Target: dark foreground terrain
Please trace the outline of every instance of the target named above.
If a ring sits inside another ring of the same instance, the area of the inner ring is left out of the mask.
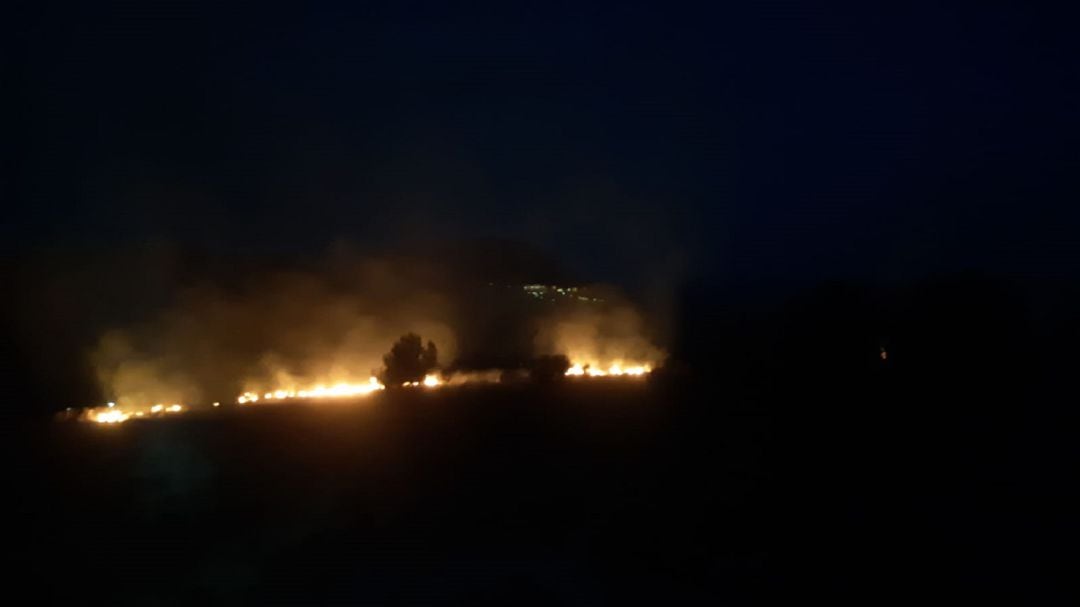
[[[821,597],[876,603],[934,597],[1036,597],[1047,603],[1068,603],[1068,547],[1076,536],[1075,512],[1069,502],[1073,450],[1064,430],[970,412],[933,417],[924,407],[899,407],[911,394],[886,395],[887,377],[838,392],[832,404],[800,401],[797,383],[773,394],[734,394],[719,381],[590,382],[548,386],[494,386],[384,395],[346,405],[259,407],[110,427],[73,423],[38,424],[24,437],[33,445],[18,467],[29,475],[13,499],[26,510],[16,524],[20,576],[37,601],[139,605],[212,603],[487,604],[763,603]]]
[[[704,437],[691,428],[680,428],[667,394],[640,381],[555,387],[496,387],[385,395],[344,405],[263,407],[108,427],[77,423],[53,424],[42,447],[46,468],[33,489],[39,533],[25,557],[43,582],[38,590],[48,598],[147,604],[216,600],[380,603],[490,600],[507,604],[589,603],[623,597],[698,596],[705,592],[748,593],[763,575],[764,556],[753,537],[760,533],[746,508],[756,487],[762,420],[752,415],[730,417]]]

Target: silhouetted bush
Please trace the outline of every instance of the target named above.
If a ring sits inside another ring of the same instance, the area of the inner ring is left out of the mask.
[[[570,365],[568,358],[564,355],[548,355],[539,357],[533,360],[530,366],[530,375],[534,381],[543,382],[551,382],[563,378]]]
[[[433,342],[428,341],[427,346],[423,346],[421,337],[413,333],[408,333],[400,338],[383,358],[385,367],[382,378],[383,383],[390,388],[400,386],[405,382],[420,381],[437,366],[437,351]]]

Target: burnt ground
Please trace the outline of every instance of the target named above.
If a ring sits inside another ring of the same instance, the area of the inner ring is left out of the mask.
[[[658,378],[645,382],[579,382],[560,385],[490,386],[387,394],[345,405],[252,407],[109,427],[37,421],[21,436],[32,444],[16,467],[27,474],[15,499],[23,510],[16,531],[21,581],[43,602],[104,600],[107,604],[273,603],[438,604],[613,604],[642,601],[682,604],[717,600],[741,605],[814,596],[877,602],[926,596],[1064,598],[1069,575],[1060,554],[1077,535],[1067,489],[1072,459],[1067,425],[963,412],[932,417],[926,408],[903,405],[911,395],[873,374],[816,404],[796,395],[823,390],[803,377],[767,393],[733,389],[719,380]],[[1051,440],[1026,440],[1034,432]]]

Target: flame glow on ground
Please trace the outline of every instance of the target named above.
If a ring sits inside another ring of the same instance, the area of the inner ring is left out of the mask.
[[[168,405],[161,403],[139,408],[117,407],[116,403],[110,402],[105,406],[86,409],[82,417],[89,421],[105,424],[114,424],[121,423],[133,418],[151,418],[178,414],[187,411],[189,407],[176,403]]]
[[[385,385],[373,376],[363,382],[336,382],[329,385],[321,384],[305,388],[278,388],[266,392],[247,391],[237,397],[235,402],[242,406],[263,403],[277,403],[291,400],[320,401],[368,396],[386,389]],[[160,403],[139,407],[118,407],[114,401],[104,406],[84,409],[79,418],[102,424],[119,424],[135,418],[151,419],[174,415],[190,411],[190,407],[178,403],[168,404]],[[573,362],[564,375],[573,378],[622,377],[630,378],[647,376],[653,369],[649,364],[616,362],[606,366],[594,363]],[[497,372],[461,374],[444,377],[437,374],[427,374],[422,381],[403,382],[402,388],[434,389],[468,383],[495,383],[499,381]],[[213,406],[218,407],[220,403],[215,402]]]
[[[622,363],[615,362],[606,368],[596,365],[575,363],[564,373],[568,376],[605,377],[613,376],[617,377],[626,376],[632,376],[637,377],[646,375],[652,371],[651,366],[646,364],[633,364],[624,366]]]
[[[251,391],[241,394],[237,399],[237,404],[242,405],[264,401],[279,401],[289,399],[324,399],[352,397],[366,395],[386,388],[376,377],[370,377],[367,382],[359,383],[339,382],[329,386],[319,385],[306,389],[278,389],[261,394]]]

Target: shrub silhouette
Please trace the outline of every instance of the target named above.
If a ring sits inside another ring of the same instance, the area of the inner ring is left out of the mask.
[[[538,357],[531,362],[530,369],[530,374],[533,380],[539,382],[550,382],[562,379],[571,365],[566,355],[559,355],[549,355]]]
[[[405,382],[420,381],[437,366],[437,349],[433,342],[428,341],[426,347],[423,346],[421,337],[413,333],[408,333],[400,338],[392,347],[389,353],[383,356],[384,368],[381,380],[388,387],[399,387]]]

